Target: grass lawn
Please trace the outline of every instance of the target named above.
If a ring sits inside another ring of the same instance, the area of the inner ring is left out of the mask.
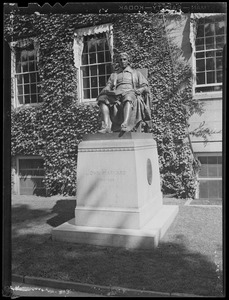
[[[32,276],[85,283],[164,292],[171,293],[184,293],[207,296],[222,296],[222,207],[208,207],[184,206],[185,200],[173,199],[164,199],[164,205],[173,203],[179,206],[179,214],[156,249],[148,250],[133,250],[58,242],[51,239],[51,229],[74,217],[74,210],[76,203],[74,197],[57,196],[48,198],[28,196],[12,196],[12,274]]]

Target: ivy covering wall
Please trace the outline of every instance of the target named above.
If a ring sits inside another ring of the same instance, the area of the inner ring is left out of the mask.
[[[74,66],[73,53],[73,41],[75,29],[107,23],[113,23],[114,47],[119,50],[128,52],[131,57],[131,66],[135,68],[148,68],[148,79],[154,104],[151,109],[152,113],[152,132],[157,143],[158,149],[162,189],[163,193],[175,193],[177,197],[194,197],[196,182],[194,160],[187,137],[186,123],[191,114],[201,110],[199,104],[192,99],[191,84],[191,72],[190,67],[182,57],[180,50],[168,43],[162,14],[139,13],[135,14],[78,14],[20,15],[16,13],[9,15],[5,15],[5,38],[8,42],[28,37],[37,37],[39,42],[39,59],[38,66],[41,80],[42,102],[38,107],[22,107],[18,109],[12,109],[12,129],[12,156],[19,155],[40,155],[44,158],[46,175],[45,184],[50,194],[56,194],[60,193],[74,195],[76,191],[77,147],[84,134],[97,132],[100,126],[100,122],[98,106],[94,104],[89,105],[79,104],[77,92],[77,73]]]

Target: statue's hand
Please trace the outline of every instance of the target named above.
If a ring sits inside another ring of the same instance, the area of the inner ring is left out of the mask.
[[[141,95],[141,90],[139,89],[135,89],[135,94],[137,95]]]

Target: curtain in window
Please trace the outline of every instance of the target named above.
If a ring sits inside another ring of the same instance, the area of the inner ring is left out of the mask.
[[[220,16],[225,16],[225,14],[223,13],[192,13],[190,17],[190,41],[192,49],[195,49],[195,43],[197,32],[198,19],[203,18],[207,18],[215,16],[215,17]]]
[[[83,50],[84,43],[83,42],[83,37],[89,35],[97,34],[105,32],[109,47],[110,52],[111,54],[111,58],[113,58],[113,46],[112,48],[113,42],[113,29],[112,24],[103,24],[95,26],[86,28],[77,29],[75,33],[74,43],[73,48],[74,46],[74,60],[76,68],[80,68],[81,57]]]

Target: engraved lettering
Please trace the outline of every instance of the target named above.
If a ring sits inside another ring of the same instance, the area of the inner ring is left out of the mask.
[[[88,176],[101,176],[103,177],[117,175],[126,175],[126,172],[127,171],[118,169],[114,170],[101,169],[97,170],[86,170],[85,175]]]

